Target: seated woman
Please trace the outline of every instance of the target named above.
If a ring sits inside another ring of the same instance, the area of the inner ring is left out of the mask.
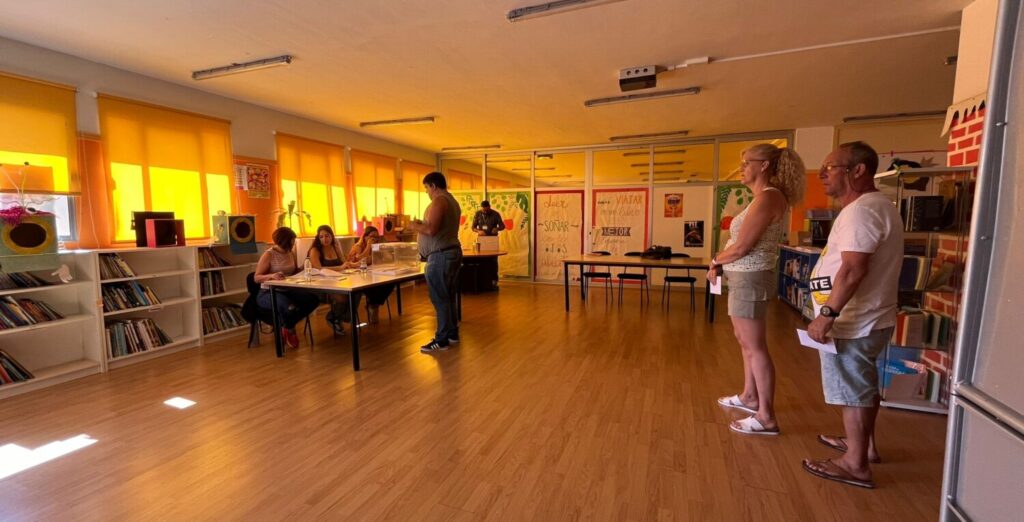
[[[264,284],[256,300],[260,307],[267,310],[272,310],[271,292],[264,283],[285,278],[296,273],[300,270],[294,250],[296,233],[288,227],[280,227],[274,231],[272,237],[274,245],[262,254],[257,264],[254,278],[257,283]],[[281,336],[291,349],[298,348],[299,341],[295,331],[295,326],[319,306],[319,298],[314,294],[281,290],[275,293],[278,312],[282,323]]]
[[[372,265],[372,246],[380,241],[381,237],[377,227],[369,226],[364,229],[363,234],[350,250],[348,258],[342,267],[347,269],[360,268],[361,263],[364,259],[367,265]],[[366,291],[368,320],[371,324],[379,322],[379,307],[384,304],[394,289],[394,284],[370,288]]]
[[[343,265],[344,261],[338,248],[333,230],[329,225],[318,226],[316,237],[307,253],[307,257],[310,261],[313,268],[337,268]],[[343,318],[348,315],[342,306],[348,302],[347,296],[332,294],[324,297],[331,305],[331,310],[327,315],[326,319],[337,335],[344,335],[344,330],[342,325]]]

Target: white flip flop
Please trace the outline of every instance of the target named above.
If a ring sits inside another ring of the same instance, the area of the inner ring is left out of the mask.
[[[779,435],[780,431],[778,428],[771,429],[767,429],[753,416],[752,416],[730,423],[729,427],[733,431],[744,434],[753,435],[763,435],[774,436]]]
[[[737,395],[726,397],[721,397],[717,399],[718,404],[724,407],[736,409],[749,413],[756,413],[756,410],[748,407],[744,405]]]

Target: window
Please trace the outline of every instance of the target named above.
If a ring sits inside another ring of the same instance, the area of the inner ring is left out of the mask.
[[[113,205],[115,241],[129,241],[135,237],[131,223],[132,211],[174,211],[176,219],[184,219],[187,239],[210,237],[210,216],[219,211],[230,213],[234,210],[231,185],[232,165],[230,134],[230,122],[205,116],[102,95],[99,99],[100,123],[106,158],[109,164],[111,198]]]
[[[351,154],[353,175],[356,193],[356,214],[358,219],[371,219],[380,215],[397,212],[395,175],[397,162],[395,158],[353,150]]]
[[[347,191],[347,180],[344,170],[344,150],[341,146],[278,133],[276,138],[278,163],[281,181],[282,196],[281,207],[285,209],[294,201],[296,210],[308,213],[309,219],[302,215],[285,217],[285,225],[291,227],[301,236],[308,237],[315,235],[317,227],[328,223],[337,234],[347,234],[351,232]]]
[[[403,200],[402,213],[415,218],[422,218],[430,200],[422,185],[422,179],[429,173],[435,170],[434,167],[412,162],[404,161],[401,164],[402,186],[402,196]]]
[[[77,160],[75,90],[72,88],[19,77],[0,74],[0,111],[3,115],[3,123],[0,127],[0,164],[7,166],[5,175],[0,175],[0,202],[5,206],[21,203],[18,191],[23,190],[27,206],[56,214],[59,239],[68,240],[77,238],[77,228],[75,220],[75,197],[81,193]]]

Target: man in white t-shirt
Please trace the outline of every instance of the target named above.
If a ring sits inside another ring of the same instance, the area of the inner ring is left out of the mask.
[[[822,383],[826,403],[842,406],[845,437],[818,435],[819,442],[845,453],[840,458],[802,462],[807,471],[820,477],[866,488],[874,487],[869,462],[880,462],[874,442],[874,427],[879,405],[877,359],[891,337],[896,318],[898,282],[903,256],[903,223],[893,202],[875,188],[874,177],[878,164],[878,154],[865,142],[844,143],[827,156],[819,173],[825,192],[843,207],[834,222],[825,248],[811,274],[809,284],[816,317],[808,327],[809,336],[820,342],[834,341],[838,354],[821,352]]]

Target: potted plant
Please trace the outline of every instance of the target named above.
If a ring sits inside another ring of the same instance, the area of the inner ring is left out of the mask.
[[[296,201],[294,199],[288,203],[287,208],[279,208],[273,211],[272,213],[278,216],[277,221],[277,227],[279,228],[285,226],[285,222],[287,219],[287,226],[294,230],[293,223],[293,219],[297,217],[300,218],[305,217],[307,221],[308,226],[312,226],[312,215],[305,211],[296,209]]]
[[[25,170],[30,166],[27,161],[16,173],[22,182],[17,182],[11,172],[8,165],[0,164],[0,171],[17,191],[18,201],[13,205],[0,210],[0,270],[9,271],[37,270],[55,268],[59,265],[57,255],[58,239],[55,215],[32,207],[28,198],[24,192]]]

